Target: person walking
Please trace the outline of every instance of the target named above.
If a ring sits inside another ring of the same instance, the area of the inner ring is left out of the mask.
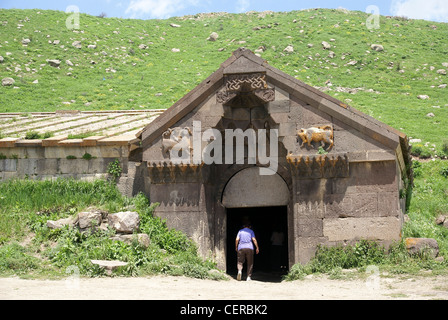
[[[259,248],[258,243],[256,239],[255,234],[251,227],[250,223],[245,223],[242,229],[238,232],[235,243],[235,248],[237,252],[237,267],[238,271],[237,280],[241,281],[243,266],[246,261],[247,263],[247,281],[250,281],[252,276],[254,261],[254,245],[256,254],[259,254]]]

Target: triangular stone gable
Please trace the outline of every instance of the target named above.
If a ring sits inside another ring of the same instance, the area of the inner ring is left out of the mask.
[[[231,57],[222,64],[220,68],[140,132],[143,152],[162,137],[163,133],[167,130],[183,123],[182,119],[190,117],[192,112],[197,112],[203,104],[225,104],[232,100],[235,95],[224,89],[233,75],[261,75],[266,83],[266,87],[258,95],[263,99],[272,118],[284,116],[286,107],[289,111],[295,104],[301,106],[309,116],[314,114],[315,119],[303,124],[304,126],[324,125],[330,121],[342,131],[352,133],[347,139],[365,141],[369,146],[374,145],[378,146],[371,148],[388,152],[389,161],[392,156],[396,158],[404,175],[409,175],[409,149],[406,135],[383,123],[314,88],[295,78],[271,66],[264,60],[247,49],[241,48],[233,53]],[[381,160],[383,153],[372,152],[357,160],[363,161]],[[294,131],[300,130],[299,125],[302,119],[297,116],[296,127],[290,121],[282,126],[283,130]],[[150,160],[151,155],[143,156],[143,160]],[[244,104],[240,100],[236,103]],[[297,148],[299,152],[304,149]],[[248,104],[251,100],[245,100]],[[325,117],[329,120],[324,122]]]

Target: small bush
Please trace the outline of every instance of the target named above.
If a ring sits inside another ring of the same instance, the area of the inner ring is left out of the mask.
[[[116,179],[120,177],[122,172],[122,168],[118,159],[113,160],[115,161],[109,163],[107,167],[107,172]]]

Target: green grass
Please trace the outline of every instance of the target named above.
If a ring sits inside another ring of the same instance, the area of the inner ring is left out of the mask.
[[[106,272],[89,261],[93,259],[102,260],[119,260],[128,262],[128,266],[119,269],[113,274],[129,276],[158,274],[179,275],[201,278],[222,279],[222,275],[208,272],[216,266],[212,261],[198,257],[196,245],[184,234],[178,231],[168,229],[164,221],[154,217],[152,213],[156,205],[151,205],[146,197],[141,194],[133,198],[122,197],[113,183],[102,180],[87,182],[60,179],[55,181],[16,180],[0,183],[0,276],[16,275],[31,277],[47,276],[56,277],[66,276],[66,271],[75,266],[82,276],[103,276]],[[59,230],[51,230],[46,225],[46,221],[69,217],[91,206],[113,213],[124,210],[136,210],[140,217],[140,231],[149,235],[152,242],[148,248],[141,247],[136,240],[132,245],[109,239],[114,234],[112,230],[82,233],[78,229],[66,227]]]
[[[80,30],[68,30],[65,25],[68,14],[59,11],[35,10],[0,10],[0,21],[8,21],[0,25],[0,53],[6,60],[0,67],[2,76],[16,79],[15,87],[0,87],[0,112],[54,111],[60,109],[95,110],[110,110],[168,108],[210,75],[239,47],[243,46],[253,51],[262,45],[267,49],[261,56],[273,66],[313,86],[323,87],[328,79],[333,84],[332,89],[339,87],[365,89],[355,94],[331,91],[327,93],[393,127],[414,138],[419,138],[431,154],[446,155],[442,150],[443,139],[448,135],[448,108],[446,99],[447,91],[437,87],[448,82],[447,77],[437,74],[437,69],[446,69],[441,64],[447,61],[448,43],[445,39],[448,31],[448,24],[381,16],[379,30],[368,30],[365,24],[368,17],[367,13],[322,9],[266,14],[253,13],[243,14],[205,15],[173,18],[166,20],[140,20],[96,17],[80,14]],[[328,41],[336,55],[334,59],[328,58],[328,50],[322,50],[321,41]],[[47,59],[60,59],[60,69],[48,66]],[[369,49],[372,43],[382,44],[385,49],[382,53]],[[220,35],[215,43],[206,40],[213,31]],[[282,51],[289,45],[294,45],[295,53],[287,54]],[[75,41],[82,41],[83,49],[77,49],[71,45]],[[32,42],[25,48],[20,41],[26,37]],[[418,100],[417,95],[427,94],[430,100]],[[351,60],[359,61],[354,67],[345,65]],[[88,50],[87,45],[95,43],[97,48]],[[74,64],[71,71],[65,60],[69,60]],[[171,28],[170,23],[180,24],[180,28]],[[139,49],[140,44],[148,45],[148,49]],[[55,40],[61,40],[59,45],[49,44]],[[171,52],[171,48],[179,48],[181,52]],[[425,117],[430,112],[435,114],[434,118]],[[74,100],[70,105],[62,104]],[[15,67],[22,69],[16,73]],[[105,71],[113,69],[115,73]]]

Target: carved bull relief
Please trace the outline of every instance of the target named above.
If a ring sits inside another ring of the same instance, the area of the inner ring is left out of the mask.
[[[313,127],[306,129],[302,129],[298,132],[298,136],[302,141],[301,147],[304,148],[305,144],[309,147],[311,147],[311,143],[315,142],[320,143],[323,148],[327,144],[329,144],[327,151],[331,149],[334,145],[334,133],[332,125],[324,125],[326,126]]]

